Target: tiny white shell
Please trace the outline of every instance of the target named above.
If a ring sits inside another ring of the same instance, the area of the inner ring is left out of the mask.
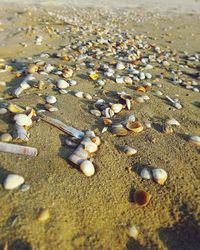
[[[112,109],[114,113],[118,113],[122,110],[123,106],[122,104],[113,104],[111,105],[111,109]]]
[[[115,80],[116,82],[116,83],[120,84],[124,83],[124,77],[120,76],[117,76]]]
[[[131,156],[136,154],[137,152],[137,150],[129,146],[125,146],[123,149],[123,151],[127,156]]]
[[[139,233],[138,230],[135,225],[133,225],[129,227],[128,235],[133,238],[136,239],[137,239]]]
[[[168,176],[166,171],[162,169],[153,169],[152,172],[154,180],[161,185],[163,185],[167,179]]]
[[[80,168],[81,170],[84,174],[85,175],[88,177],[92,176],[93,174],[94,176],[95,170],[94,165],[88,160],[83,161],[80,165]]]
[[[57,85],[57,87],[61,89],[65,89],[65,88],[69,87],[69,83],[63,79],[59,79],[61,80],[58,80]]]
[[[193,135],[195,136],[190,136],[189,141],[190,142],[196,145],[196,146],[200,146],[200,136]]]
[[[74,95],[79,98],[83,98],[84,97],[84,93],[80,91],[77,91],[77,93],[76,91]]]
[[[151,179],[151,172],[146,168],[142,169],[142,170],[140,174],[140,176],[144,179]]]
[[[46,99],[47,103],[53,104],[57,102],[57,100],[55,96],[47,96]]]
[[[121,62],[118,62],[116,65],[116,69],[121,70],[125,69],[125,65]]]
[[[9,174],[5,180],[3,184],[5,189],[7,190],[11,190],[17,188],[23,184],[25,180],[24,179],[22,176],[14,174]]]
[[[169,125],[181,126],[180,125],[180,124],[176,119],[172,118],[173,119],[168,119],[166,123]]]
[[[30,117],[24,114],[18,114],[14,116],[14,120],[17,122],[15,123],[21,126],[30,126],[32,125],[32,121]]]

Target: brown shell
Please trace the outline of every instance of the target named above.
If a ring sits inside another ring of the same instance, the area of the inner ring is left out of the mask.
[[[144,86],[140,86],[136,88],[136,91],[139,92],[143,92],[143,93],[147,91],[145,87]]]
[[[108,118],[104,117],[103,119],[103,123],[106,125],[112,125],[112,120],[111,120]]]
[[[140,206],[146,206],[149,202],[151,198],[151,196],[148,192],[141,190],[137,190],[139,191],[135,191],[134,194],[134,202],[138,204]]]
[[[134,121],[128,121],[126,125],[126,128],[136,133],[138,133],[142,131],[143,129],[143,127],[141,123],[137,121],[132,122]]]
[[[111,133],[117,136],[126,136],[128,133],[128,131],[123,127],[111,127]]]

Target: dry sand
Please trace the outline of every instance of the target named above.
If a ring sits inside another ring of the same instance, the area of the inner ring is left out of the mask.
[[[33,88],[18,98],[11,99],[10,91],[21,82],[22,78],[15,78],[13,73],[0,73],[0,81],[7,82],[7,87],[0,87],[0,95],[3,99],[2,103],[12,102],[24,106],[40,107],[45,103],[43,96],[49,94],[55,95],[58,99],[57,106],[59,111],[48,115],[57,118],[81,130],[92,129],[101,137],[102,143],[95,157],[96,174],[90,178],[86,177],[66,160],[72,151],[64,143],[65,135],[57,129],[42,122],[34,123],[30,131],[31,135],[28,145],[36,147],[40,153],[34,158],[12,154],[0,153],[0,180],[1,184],[9,173],[15,173],[23,176],[30,189],[25,192],[19,190],[7,191],[1,185],[0,192],[1,199],[0,208],[0,236],[1,250],[7,241],[9,250],[23,250],[30,249],[67,250],[134,249],[195,250],[200,249],[199,218],[200,209],[199,196],[199,178],[200,152],[199,148],[189,143],[187,135],[200,135],[200,101],[199,94],[172,83],[168,78],[173,75],[163,69],[156,68],[150,71],[154,78],[149,82],[154,82],[157,74],[163,71],[165,78],[158,80],[163,88],[155,87],[147,93],[150,98],[148,102],[137,105],[130,111],[123,111],[117,116],[121,118],[127,115],[133,114],[143,123],[147,120],[151,121],[152,129],[146,129],[140,134],[123,137],[115,137],[109,132],[101,134],[102,124],[101,120],[89,113],[95,99],[102,98],[110,102],[116,102],[114,91],[123,91],[135,95],[134,86],[117,85],[114,81],[107,83],[103,89],[96,88],[92,82],[80,74],[86,75],[86,70],[75,73],[73,79],[77,79],[78,85],[69,88],[91,93],[94,100],[79,99],[70,94],[59,94],[53,86],[41,91]],[[20,69],[39,57],[42,52],[49,53],[59,52],[64,47],[77,39],[83,41],[81,35],[75,31],[61,35],[54,34],[50,35],[45,31],[45,26],[52,26],[60,32],[66,29],[62,22],[56,22],[57,18],[48,15],[47,10],[60,13],[69,19],[69,23],[78,22],[80,26],[87,25],[94,21],[100,26],[108,21],[111,25],[116,24],[115,30],[127,30],[134,35],[146,34],[148,43],[154,43],[162,48],[168,47],[175,49],[182,55],[185,50],[191,55],[200,53],[199,47],[200,35],[199,31],[200,21],[199,15],[192,11],[165,16],[154,12],[146,11],[142,8],[133,9],[132,14],[125,9],[99,12],[92,8],[77,10],[57,6],[53,9],[49,7],[34,7],[27,10],[22,7],[6,7],[0,9],[1,22],[0,51],[0,58],[4,58],[8,65],[12,65],[15,71]],[[163,187],[152,181],[142,180],[139,174],[144,166],[163,168],[168,172],[168,179]],[[133,191],[141,189],[151,192],[152,198],[147,207],[139,207],[133,201]],[[12,114],[0,115],[0,133],[12,132],[13,126]],[[180,122],[181,126],[176,128],[174,134],[168,135],[162,133],[162,127],[165,121],[172,117]],[[173,98],[177,95],[183,105],[182,109],[174,110],[169,104],[164,97],[155,95],[155,90],[159,90]],[[135,156],[127,157],[118,150],[118,145],[129,145],[139,150]],[[49,208],[51,216],[48,221],[41,223],[36,220],[39,208]],[[139,230],[138,240],[134,240],[128,236],[128,227],[133,223]],[[34,44],[36,35],[43,35],[42,45],[38,46]],[[59,59],[52,58],[46,59],[41,59],[54,64],[62,63]],[[34,27],[35,33],[25,32],[28,26]],[[192,3],[198,8],[200,3]],[[21,46],[24,41],[28,47]],[[200,63],[192,62],[195,67]],[[50,74],[49,78],[58,79]],[[198,71],[190,69],[191,73]],[[190,76],[184,76],[191,81]],[[196,79],[199,88],[200,81]]]

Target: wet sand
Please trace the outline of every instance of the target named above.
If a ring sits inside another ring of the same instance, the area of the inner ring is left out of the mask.
[[[56,128],[41,121],[34,123],[30,130],[30,139],[26,145],[36,147],[39,153],[35,158],[5,153],[0,153],[0,194],[1,198],[0,237],[1,249],[8,242],[8,249],[78,249],[90,250],[103,249],[149,249],[192,250],[199,249],[199,215],[200,211],[199,194],[199,179],[200,151],[198,147],[188,142],[189,135],[200,135],[200,102],[199,93],[174,84],[171,79],[173,73],[153,62],[154,68],[148,71],[154,77],[147,81],[154,84],[151,90],[145,93],[151,98],[146,102],[137,104],[129,111],[124,109],[112,119],[115,122],[133,113],[142,124],[149,120],[153,126],[149,129],[145,128],[141,133],[122,137],[113,136],[110,132],[101,133],[103,126],[102,119],[89,113],[97,99],[103,99],[107,102],[117,102],[116,91],[123,91],[136,97],[142,95],[135,90],[135,85],[118,84],[109,80],[103,87],[99,87],[87,77],[88,68],[84,67],[74,71],[73,79],[77,80],[78,85],[69,87],[69,91],[78,90],[89,93],[93,98],[92,100],[80,99],[74,96],[72,92],[60,95],[55,84],[59,77],[50,73],[45,77],[37,73],[37,80],[43,79],[51,81],[43,91],[33,87],[16,98],[11,95],[13,89],[20,84],[25,75],[17,78],[15,73],[34,61],[39,59],[54,65],[65,64],[73,68],[81,63],[73,61],[65,62],[59,58],[53,57],[54,53],[65,52],[73,55],[74,51],[68,51],[70,45],[89,40],[96,40],[98,31],[104,35],[104,27],[109,29],[107,36],[111,37],[118,33],[129,32],[132,37],[141,35],[141,40],[164,49],[175,49],[182,65],[186,55],[200,54],[199,45],[200,35],[199,31],[200,19],[198,14],[190,11],[179,14],[175,11],[169,15],[147,11],[142,8],[101,10],[94,7],[80,9],[42,6],[28,8],[8,7],[0,8],[1,36],[0,58],[4,59],[6,64],[13,68],[10,72],[0,73],[0,81],[6,82],[6,86],[0,86],[0,108],[11,102],[25,107],[30,106],[38,110],[44,107],[46,95],[54,95],[57,99],[58,112],[45,112],[50,116],[61,120],[67,124],[81,130],[93,130],[103,141],[94,157],[96,174],[88,179],[67,160],[73,149],[65,145],[66,134]],[[169,176],[163,187],[151,180],[143,180],[139,174],[144,167],[165,169]],[[20,189],[9,191],[3,188],[3,182],[9,173],[15,173],[23,176],[30,189],[23,193]],[[172,70],[183,70],[183,78],[189,81],[195,80],[199,90],[200,80],[191,74],[199,72],[199,60],[189,62],[189,67],[177,68],[179,63],[170,61]],[[153,197],[146,207],[139,207],[133,200],[133,192],[140,189],[148,191]],[[9,113],[0,116],[0,133],[13,132],[13,114]],[[179,121],[181,127],[174,127],[174,132],[168,135],[163,133],[162,128],[167,119],[172,117]],[[137,155],[128,157],[118,150],[120,145],[128,145],[137,149]],[[51,218],[41,223],[36,219],[40,208],[49,208]],[[179,110],[174,109],[164,95],[179,99],[183,107]],[[137,241],[128,236],[128,227],[134,223],[139,231]],[[35,45],[35,37],[40,34],[43,38],[41,46]],[[108,59],[99,59],[95,58],[88,59],[98,65]],[[68,18],[66,22],[54,15],[50,15],[48,11]],[[49,53],[49,58],[39,57],[43,53]],[[48,32],[47,28],[53,27],[54,32]],[[162,80],[159,76],[160,72],[165,76]],[[162,92],[161,97],[156,94],[158,90]],[[150,52],[144,49],[144,55]]]

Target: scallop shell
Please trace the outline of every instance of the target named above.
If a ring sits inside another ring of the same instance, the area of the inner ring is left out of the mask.
[[[162,169],[153,169],[152,171],[153,179],[158,183],[161,185],[162,185],[166,182],[168,175],[166,171]]]
[[[137,190],[139,191],[135,191],[134,194],[134,201],[140,206],[146,206],[149,202],[151,198],[151,196],[148,192],[141,190]]]
[[[84,175],[88,177],[92,176],[93,174],[94,176],[95,170],[94,165],[88,160],[83,161],[80,165],[80,168]]]
[[[143,131],[143,127],[141,123],[137,121],[131,122],[133,121],[128,121],[126,125],[127,129],[128,129],[134,132],[135,133],[141,133],[139,132]]]
[[[18,114],[14,116],[14,120],[17,122],[15,123],[21,126],[30,126],[32,125],[32,121],[30,117],[24,114]]]

